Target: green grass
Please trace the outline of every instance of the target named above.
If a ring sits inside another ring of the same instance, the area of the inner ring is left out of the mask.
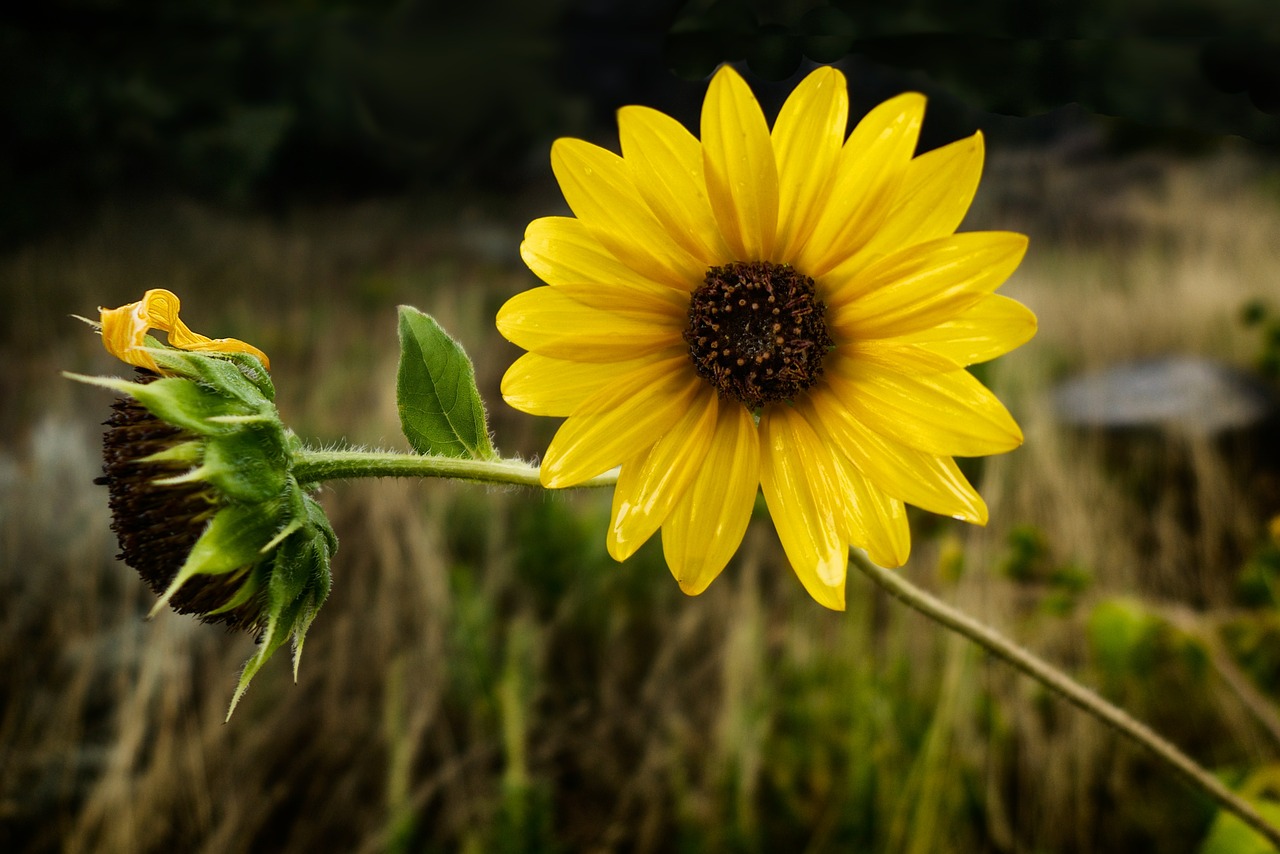
[[[1098,724],[852,577],[845,615],[815,606],[788,569],[762,506],[737,558],[701,598],[680,594],[654,542],[621,566],[604,553],[607,494],[542,494],[439,483],[334,483],[320,496],[340,537],[332,597],[311,631],[297,686],[282,658],[261,672],[229,725],[221,721],[250,641],[166,612],[148,623],[149,595],[116,553],[97,470],[97,433],[109,401],[99,392],[60,381],[56,371],[117,372],[92,336],[66,315],[135,299],[146,286],[178,290],[193,329],[251,340],[271,354],[283,417],[305,437],[401,448],[394,401],[396,303],[431,311],[472,353],[499,449],[535,458],[555,427],[502,405],[497,382],[518,351],[496,337],[491,317],[504,298],[534,283],[515,253],[524,219],[472,208],[371,205],[270,221],[173,204],[109,213],[85,233],[46,241],[0,259],[11,307],[0,322],[0,354],[8,357],[0,473],[0,849],[42,851],[811,851],[1196,851],[1209,832],[1212,807]],[[1264,544],[1265,516],[1280,506],[1211,446],[1160,444],[1140,484],[1114,450],[1060,430],[1046,409],[1045,391],[1059,376],[1127,357],[1188,350],[1248,364],[1257,346],[1234,322],[1241,305],[1274,285],[1280,208],[1253,189],[1259,168],[1234,157],[1199,163],[1064,165],[1031,153],[994,162],[971,226],[1029,230],[1033,249],[1007,290],[1040,313],[1041,335],[985,373],[1025,427],[1027,446],[978,469],[993,521],[985,530],[918,515],[911,578],[1005,630],[1160,728],[1199,759],[1237,780],[1278,760],[1276,557]],[[552,200],[518,201],[535,215],[556,210]],[[1236,577],[1247,567],[1246,599],[1236,599]]]

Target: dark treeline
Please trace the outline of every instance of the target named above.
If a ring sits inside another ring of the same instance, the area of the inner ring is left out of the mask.
[[[59,0],[4,13],[0,20],[0,230],[9,241],[34,233],[105,195],[176,191],[226,204],[279,205],[306,199],[345,199],[431,187],[507,186],[527,175],[549,137],[607,125],[613,108],[630,100],[657,103],[689,121],[703,79],[722,61],[743,62],[771,98],[770,81],[786,81],[814,62],[841,62],[869,101],[908,87],[942,97],[929,125],[942,139],[995,119],[997,134],[1018,125],[998,118],[1048,115],[1067,105],[1113,119],[1113,138],[1133,143],[1206,142],[1227,133],[1280,149],[1280,19],[1271,0],[1052,0],[872,2],[801,0],[652,0],[482,0],[474,3],[374,0]]]

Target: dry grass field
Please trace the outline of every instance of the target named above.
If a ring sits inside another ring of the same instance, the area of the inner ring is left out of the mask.
[[[6,311],[0,313],[0,396],[0,850],[37,852],[502,851],[1194,852],[1209,838],[1213,807],[1100,725],[886,597],[854,573],[844,615],[814,605],[791,574],[763,511],[727,572],[699,599],[681,595],[652,543],[622,566],[604,553],[605,493],[554,494],[406,481],[333,484],[320,495],[340,538],[332,597],[312,628],[296,686],[283,654],[263,669],[229,725],[222,719],[251,640],[167,612],[146,622],[151,596],[116,555],[103,488],[94,486],[107,393],[63,381],[57,372],[118,373],[94,337],[69,316],[136,299],[149,286],[178,291],[193,329],[250,340],[271,354],[283,418],[308,440],[401,448],[394,398],[396,304],[409,303],[435,315],[472,353],[499,449],[535,458],[555,426],[505,408],[496,389],[517,350],[499,339],[491,320],[502,300],[534,282],[516,252],[527,219],[558,210],[549,193],[516,200],[377,204],[272,217],[227,214],[178,202],[107,210],[94,223],[0,257]],[[1266,519],[1280,512],[1280,488],[1214,442],[1153,436],[1117,441],[1071,432],[1055,422],[1047,392],[1064,377],[1134,357],[1188,352],[1248,367],[1263,342],[1238,322],[1241,305],[1261,297],[1280,310],[1280,179],[1239,152],[1184,163],[1155,156],[1119,161],[1038,151],[995,154],[968,227],[1029,232],[1032,251],[1005,290],[1039,313],[1039,337],[982,372],[1025,427],[1025,447],[971,468],[992,511],[985,530],[917,515],[910,578],[1015,637],[1148,721],[1233,783],[1280,762],[1280,544],[1267,546]]]

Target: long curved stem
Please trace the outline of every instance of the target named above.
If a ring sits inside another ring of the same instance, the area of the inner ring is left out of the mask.
[[[1280,848],[1280,830],[1268,822],[1250,805],[1165,738],[1118,707],[991,628],[914,586],[899,572],[884,569],[856,557],[851,562],[879,586],[925,616],[971,640],[1119,732],[1146,747],[1189,782]],[[326,451],[306,449],[295,453],[292,471],[301,484],[310,484],[328,480],[373,477],[441,477],[478,482],[537,487],[541,485],[538,468],[513,459],[477,460],[375,451]],[[584,487],[614,486],[618,477],[614,471],[579,484]]]
[[[328,451],[304,449],[295,453],[291,470],[300,484],[307,485],[324,481],[373,477],[440,477],[477,482],[540,487],[539,468],[520,461],[508,459],[482,460],[378,451]],[[617,481],[617,472],[610,472],[578,484],[582,487],[613,486]]]
[[[1280,848],[1280,829],[1271,824],[1251,806],[1173,744],[1146,725],[996,631],[911,584],[900,572],[884,569],[856,556],[851,562],[875,583],[912,608],[934,621],[974,642],[1117,731],[1149,749],[1194,787],[1202,791]]]

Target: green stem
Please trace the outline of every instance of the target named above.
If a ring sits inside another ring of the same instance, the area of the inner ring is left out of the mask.
[[[329,451],[304,449],[295,453],[292,470],[299,483],[305,485],[331,480],[376,477],[440,477],[467,481],[540,487],[539,468],[520,461],[508,459],[482,460],[378,451]],[[577,485],[583,487],[613,486],[617,481],[617,473],[609,472]]]
[[[1209,772],[1148,726],[984,624],[955,609],[913,585],[899,572],[879,567],[863,559],[853,558],[851,562],[874,582],[918,612],[965,637],[997,656],[1094,717],[1147,748],[1181,775],[1183,779],[1209,796],[1280,848],[1280,830],[1265,819],[1248,803],[1231,791]]]

